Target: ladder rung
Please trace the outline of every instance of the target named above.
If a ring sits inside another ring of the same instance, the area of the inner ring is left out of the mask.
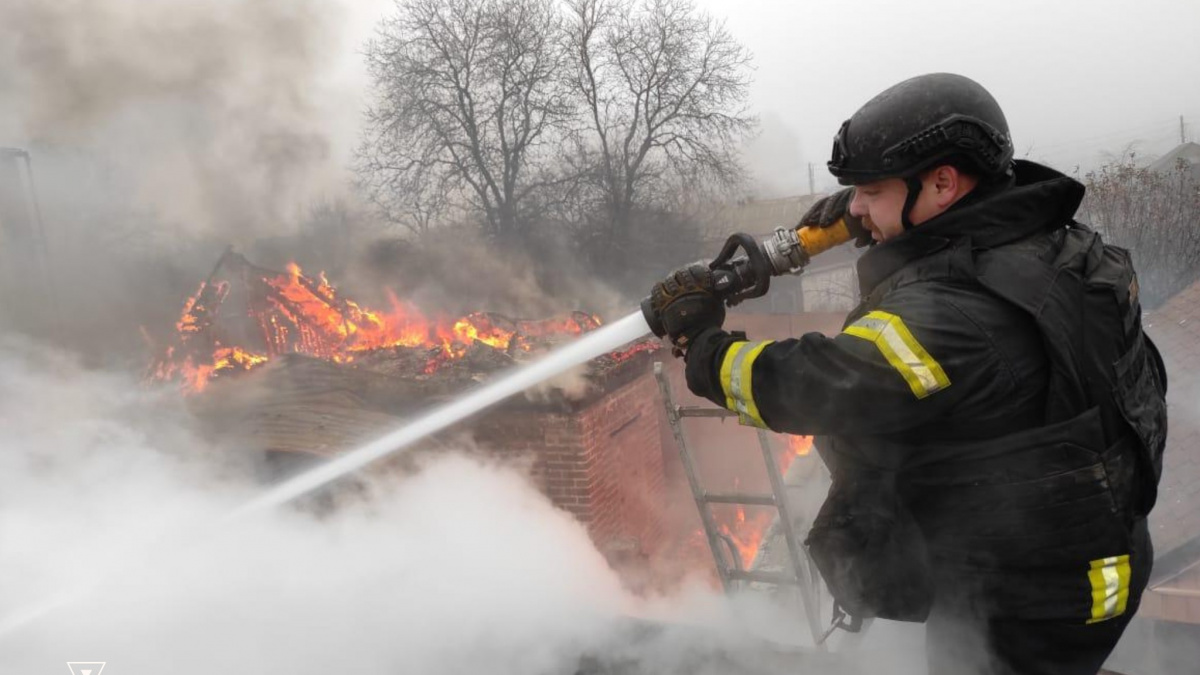
[[[706,493],[702,498],[705,502],[712,503],[767,506],[776,506],[776,501],[773,495],[752,494],[744,493]]]
[[[796,577],[785,574],[772,572],[737,570],[728,570],[727,573],[730,579],[742,581],[758,582],[779,585],[798,585]]]
[[[676,413],[681,417],[694,417],[721,418],[736,417],[737,413],[726,409],[714,407],[686,406],[677,406]]]

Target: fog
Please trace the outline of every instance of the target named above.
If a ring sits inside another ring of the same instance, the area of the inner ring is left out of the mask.
[[[311,275],[324,269],[346,294],[373,308],[388,306],[387,289],[432,311],[465,313],[484,309],[533,318],[580,307],[586,297],[588,311],[628,310],[599,283],[582,284],[566,274],[552,294],[519,255],[499,260],[482,241],[457,241],[419,259],[399,247],[365,250],[380,239],[399,240],[358,198],[350,165],[368,95],[361,50],[392,3],[339,0],[221,0],[196,6],[170,0],[114,0],[46,3],[35,0],[0,2],[0,146],[28,149],[48,247],[49,279],[11,263],[31,256],[0,241],[7,269],[0,269],[0,321],[81,352],[95,365],[137,367],[147,352],[167,339],[185,299],[209,273],[226,245],[251,256],[254,262],[280,269],[291,259],[300,262]]]
[[[198,221],[237,231],[223,216],[225,209],[270,197],[250,211],[269,217],[296,215],[298,199],[344,192],[345,169],[355,145],[368,82],[360,54],[380,18],[393,7],[389,0],[307,0],[303,3],[227,0],[193,8],[171,0],[107,0],[97,3],[12,0],[0,8],[0,80],[0,141],[11,146],[59,140],[107,147],[116,163],[154,158],[140,187],[141,198],[179,217],[184,228]],[[1193,33],[1200,24],[1200,4],[1170,0],[1067,0],[1051,3],[1017,0],[999,7],[974,3],[949,7],[873,0],[849,3],[836,0],[699,0],[697,4],[723,20],[754,53],[755,74],[749,107],[762,121],[761,138],[748,144],[749,159],[762,192],[772,196],[807,193],[810,161],[818,189],[834,184],[824,169],[834,131],[857,107],[890,84],[923,72],[952,71],[977,79],[997,97],[1009,118],[1018,155],[1049,162],[1062,170],[1087,169],[1131,145],[1144,155],[1159,155],[1179,141],[1181,115],[1188,139],[1200,135],[1200,44]],[[193,187],[180,195],[181,181]]]
[[[244,242],[252,235],[275,231],[314,198],[345,192],[344,147],[349,141],[356,88],[337,66],[353,54],[357,44],[343,34],[348,7],[338,2],[278,2],[271,0],[221,0],[201,6],[161,0],[47,3],[17,0],[0,7],[0,93],[0,135],[6,145],[33,146],[36,160],[88,162],[87,172],[74,176],[74,191],[117,191],[129,197],[128,211],[148,211],[176,231],[216,231]],[[84,195],[76,195],[77,205],[90,205]]]
[[[1179,142],[1179,116],[1184,115],[1190,141],[1200,138],[1200,44],[1195,36],[1200,23],[1200,3],[1171,0],[1066,0],[1050,3],[1022,0],[1000,4],[971,2],[951,5],[915,2],[814,0],[791,2],[783,0],[700,0],[712,13],[726,17],[731,30],[755,52],[756,72],[750,106],[763,117],[772,158],[784,153],[779,144],[795,148],[790,167],[771,160],[761,164],[771,185],[790,184],[793,194],[807,192],[807,162],[815,163],[818,188],[834,184],[823,168],[829,157],[832,138],[843,120],[879,91],[906,78],[926,72],[958,72],[977,80],[994,94],[1007,115],[1018,156],[1045,161],[1070,174],[1077,164],[1085,171],[1103,161],[1103,152],[1119,153],[1131,142],[1142,154],[1161,154]]]

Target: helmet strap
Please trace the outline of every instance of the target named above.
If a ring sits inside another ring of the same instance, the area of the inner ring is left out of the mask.
[[[910,213],[922,189],[922,182],[916,175],[908,176],[905,180],[907,191],[906,199],[901,214],[901,221],[905,231],[911,230],[914,226],[910,218]]]

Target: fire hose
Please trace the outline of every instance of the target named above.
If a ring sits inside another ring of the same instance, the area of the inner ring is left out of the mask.
[[[777,228],[772,236],[759,241],[749,234],[737,233],[730,236],[717,256],[706,265],[714,272],[716,294],[728,306],[734,306],[745,300],[764,296],[769,290],[772,277],[800,273],[817,254],[850,240],[852,236],[844,220],[840,219],[828,227]],[[641,301],[642,313],[651,331],[660,339],[667,333],[658,312],[653,309],[650,296]]]

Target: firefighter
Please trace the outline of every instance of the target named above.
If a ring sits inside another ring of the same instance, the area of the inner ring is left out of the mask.
[[[692,392],[739,413],[743,422],[785,433],[813,434],[833,481],[806,542],[838,606],[853,616],[924,622],[930,674],[1095,674],[1138,607],[1153,557],[1145,518],[1154,501],[1166,430],[1166,375],[1156,350],[1141,330],[1136,280],[1127,255],[1072,219],[1085,193],[1082,184],[1045,166],[1013,159],[1013,146],[1001,107],[982,86],[963,76],[931,73],[901,82],[864,104],[838,131],[828,169],[846,188],[816,203],[800,224],[826,226],[844,218],[866,250],[857,263],[861,302],[834,338],[815,333],[781,341],[755,341],[721,328],[726,313],[707,267],[698,263],[678,270],[654,287],[650,298],[675,346],[685,355],[687,383]]]

